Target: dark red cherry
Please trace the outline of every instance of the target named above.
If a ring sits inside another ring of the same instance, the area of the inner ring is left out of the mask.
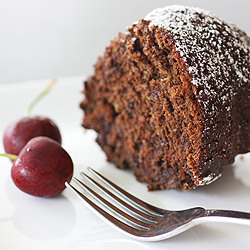
[[[15,184],[18,188],[26,193],[36,196],[43,197],[49,197],[57,195],[61,193],[65,188],[65,182],[70,182],[73,175],[73,163],[68,153],[62,148],[60,144],[53,140],[47,137],[37,137],[30,140],[21,151],[20,153],[14,162],[11,171],[11,176]]]
[[[11,154],[18,155],[19,153],[29,140],[35,137],[40,136],[45,136],[50,138],[56,141],[61,144],[61,135],[57,125],[50,119],[46,117],[36,116],[31,116],[33,117],[28,116],[21,119],[9,125],[6,129],[4,133],[3,140],[4,148],[6,153]]]
[[[31,116],[31,112],[36,104],[46,95],[50,92],[51,88],[55,85],[56,80],[52,80],[44,90],[32,101],[28,107],[27,112],[27,116],[13,123],[6,128],[4,135],[3,142],[6,153],[11,154],[18,155],[21,150],[31,138],[38,136],[46,136],[60,143],[61,143],[61,135],[57,126],[52,120],[46,117],[36,116]]]

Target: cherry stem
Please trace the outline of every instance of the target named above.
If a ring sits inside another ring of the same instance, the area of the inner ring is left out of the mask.
[[[6,154],[0,153],[0,156],[3,156],[8,158],[12,160],[18,159],[17,158],[18,156],[11,154],[4,153]]]
[[[29,116],[31,115],[31,112],[33,108],[40,100],[41,99],[49,92],[56,82],[56,81],[54,78],[48,85],[45,90],[38,95],[31,103],[28,108],[27,111],[26,115]]]

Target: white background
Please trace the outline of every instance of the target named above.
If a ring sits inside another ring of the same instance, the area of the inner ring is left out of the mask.
[[[0,0],[0,83],[6,83],[49,78],[53,77],[79,75],[89,75],[92,71],[92,66],[98,56],[103,53],[105,47],[109,44],[109,40],[114,38],[118,32],[122,32],[134,21],[145,16],[150,11],[155,8],[173,4],[183,4],[191,6],[195,6],[207,9],[228,21],[236,24],[250,35],[250,16],[249,14],[250,0],[185,0],[181,1],[159,0],[57,0]]]

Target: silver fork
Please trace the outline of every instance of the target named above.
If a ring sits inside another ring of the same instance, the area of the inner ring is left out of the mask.
[[[73,177],[73,181],[77,184],[78,188],[67,182],[66,186],[76,193],[86,204],[90,209],[107,222],[123,233],[138,240],[149,241],[156,241],[169,238],[179,234],[189,229],[194,226],[204,222],[226,222],[242,224],[250,226],[250,213],[226,210],[206,209],[198,207],[177,211],[172,211],[159,208],[151,205],[137,198],[121,188],[91,168],[88,168],[94,179],[81,171],[81,175],[90,185],[86,185],[83,181]]]

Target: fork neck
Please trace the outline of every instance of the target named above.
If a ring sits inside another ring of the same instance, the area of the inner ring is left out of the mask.
[[[223,210],[211,209],[207,209],[204,217],[212,218],[214,217],[216,221],[220,220],[220,217],[222,222],[225,222],[238,223],[246,225],[250,225],[250,213],[243,212],[239,211]]]

